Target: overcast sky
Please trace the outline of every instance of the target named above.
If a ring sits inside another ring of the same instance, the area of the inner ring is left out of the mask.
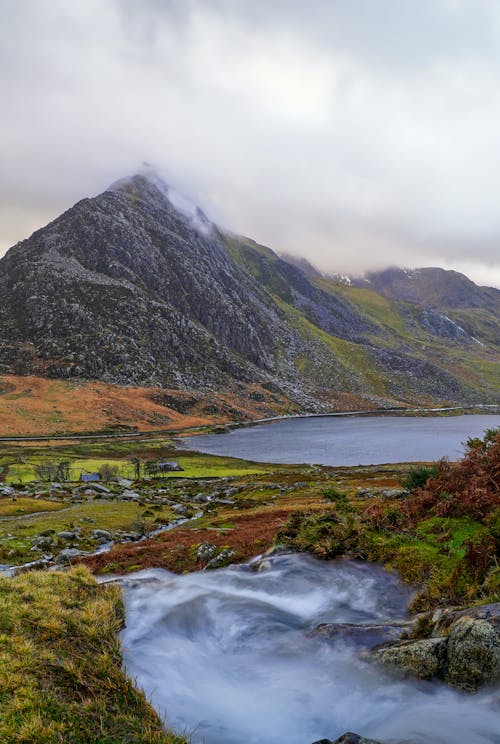
[[[168,181],[200,203],[211,218],[278,250],[305,256],[325,270],[359,272],[392,264],[407,266],[438,265],[463,271],[480,283],[500,285],[500,3],[496,0],[0,0],[0,254],[84,196],[95,194],[149,160]]]

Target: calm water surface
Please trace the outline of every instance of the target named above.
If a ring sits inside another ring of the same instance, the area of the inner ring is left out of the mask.
[[[447,457],[452,460],[461,458],[467,437],[482,436],[486,429],[500,427],[500,415],[489,415],[485,414],[444,417],[353,416],[343,417],[317,417],[290,419],[243,428],[219,435],[204,435],[188,438],[185,442],[188,447],[204,453],[229,456],[256,461],[279,463],[310,463],[336,466],[347,465],[364,465],[396,462],[429,461]]]

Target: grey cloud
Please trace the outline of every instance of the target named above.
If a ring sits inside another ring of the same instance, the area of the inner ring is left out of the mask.
[[[271,0],[265,3],[242,0],[92,0],[74,4],[63,0],[0,0],[0,250],[4,250],[84,196],[99,192],[116,179],[137,169],[143,160],[153,162],[166,179],[197,202],[215,220],[281,250],[304,255],[324,269],[350,271],[377,268],[388,264],[456,266],[479,279],[500,285],[499,246],[500,128],[500,10],[494,0],[345,0]]]

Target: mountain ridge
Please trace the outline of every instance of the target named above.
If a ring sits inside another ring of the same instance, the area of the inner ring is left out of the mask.
[[[274,253],[271,249],[215,226],[197,206],[171,198],[168,186],[141,174],[117,182],[97,197],[83,199],[33,235],[12,247],[0,261],[0,371],[6,374],[40,374],[61,379],[84,378],[118,384],[206,390],[261,384],[274,388],[304,410],[329,410],[342,395],[351,394],[374,405],[497,402],[500,371],[497,320],[500,308],[500,291],[479,288],[465,276],[440,269],[415,270],[413,274],[394,268],[368,275],[368,283],[344,285]]]

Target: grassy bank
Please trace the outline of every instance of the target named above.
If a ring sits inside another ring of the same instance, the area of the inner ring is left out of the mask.
[[[375,498],[368,504],[353,503],[347,493],[334,489],[325,492],[325,498],[332,504],[328,509],[309,511],[296,511],[278,536],[279,540],[299,550],[309,551],[322,558],[347,555],[380,562],[399,571],[405,580],[421,587],[410,608],[416,611],[423,611],[439,605],[500,601],[500,569],[498,562],[500,547],[500,431],[491,429],[482,440],[470,440],[464,458],[456,464],[443,461],[431,468],[413,468],[405,479],[411,493],[402,499]]]
[[[123,610],[118,587],[98,585],[86,569],[79,567],[65,574],[58,572],[41,572],[26,574],[13,579],[0,579],[0,741],[4,744],[114,744],[118,742],[161,744],[186,744],[186,739],[163,730],[160,720],[146,700],[122,671],[118,634],[123,620]]]

